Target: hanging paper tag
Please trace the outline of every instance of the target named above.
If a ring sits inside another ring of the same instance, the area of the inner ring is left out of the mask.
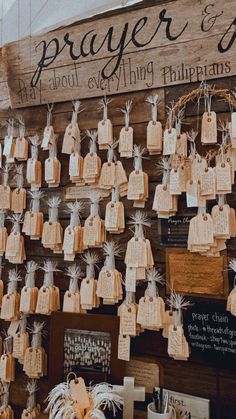
[[[201,138],[201,142],[204,144],[216,144],[217,142],[217,124],[216,113],[212,111],[210,112],[204,112],[203,116],[202,117],[202,123]]]
[[[89,407],[90,406],[90,402],[89,399],[84,380],[82,380],[84,379],[80,377],[76,379],[69,382],[71,383],[69,384],[70,388],[71,396],[74,401],[76,401],[79,406],[80,409],[85,409]]]
[[[130,344],[131,340],[130,336],[126,335],[119,335],[118,346],[118,359],[126,361],[129,361],[130,359]]]

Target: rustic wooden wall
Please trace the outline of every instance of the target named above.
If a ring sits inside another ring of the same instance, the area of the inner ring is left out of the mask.
[[[212,399],[211,400],[212,419],[235,419],[236,401],[236,366],[232,365],[224,368],[220,365],[215,366],[193,357],[187,362],[175,361],[169,358],[167,352],[166,342],[158,332],[146,332],[132,342],[132,353],[151,357],[163,366],[164,376],[164,385],[170,389]],[[126,99],[133,99],[133,107],[130,117],[130,123],[134,129],[134,143],[146,145],[146,127],[150,117],[150,105],[144,101],[147,96],[155,92],[150,90],[114,96],[109,108],[109,115],[114,127],[114,134],[116,139],[123,124],[123,114],[117,109],[124,105]],[[71,102],[64,102],[55,105],[53,115],[53,124],[55,131],[59,135],[58,156],[62,164],[62,177],[60,187],[55,190],[49,190],[44,182],[45,199],[42,204],[43,211],[47,218],[47,207],[46,200],[51,194],[55,194],[63,198],[66,186],[70,184],[68,173],[68,156],[60,154],[64,130],[71,118]],[[156,185],[161,179],[157,176],[155,164],[158,158],[154,156],[144,161],[144,169],[149,175],[150,196],[145,209],[152,221],[152,228],[146,230],[146,235],[150,239],[154,255],[155,265],[165,272],[165,249],[161,247],[157,219],[152,209],[153,194]],[[41,137],[46,123],[46,106],[40,106],[20,110],[25,121],[28,135],[36,133]],[[51,251],[43,248],[39,241],[31,241],[26,237],[25,242],[27,258],[42,263],[45,258],[51,258],[57,261],[61,269],[67,264],[60,255],[53,255]],[[18,364],[17,368],[16,381],[11,386],[10,400],[14,406],[17,416],[26,403],[26,394],[25,390],[26,378]],[[98,122],[101,118],[101,114],[97,109],[98,100],[89,99],[83,101],[84,112],[79,116],[79,125],[81,130],[96,128]],[[154,90],[162,96],[162,103],[159,109],[159,119],[165,124],[165,105],[196,87],[196,84]],[[186,116],[183,129],[187,130],[197,126],[197,108],[193,103],[186,107]],[[218,118],[222,120],[229,118],[229,110],[227,105],[220,101],[213,100],[213,108],[217,113]],[[236,78],[213,80],[216,87],[232,88],[236,83]],[[56,277],[56,284],[61,288],[61,299],[68,286],[68,279],[60,272]],[[40,400],[44,399],[48,389],[47,379],[41,379],[40,384]],[[64,228],[69,222],[69,216],[62,205],[60,211],[60,219]],[[124,249],[131,234],[128,227],[125,232],[119,237]],[[126,219],[133,213],[132,203],[124,199]],[[235,256],[236,240],[229,241],[228,253],[231,257]],[[15,111],[8,111],[0,112],[0,121],[4,122],[7,117],[16,115]],[[132,159],[122,160],[128,174],[132,169],[133,165]],[[116,307],[107,307],[99,309],[101,312],[116,313]],[[235,193],[228,197],[228,201],[232,206],[236,207]],[[43,274],[40,270],[37,274],[37,286],[42,285]],[[89,144],[85,138],[82,144],[82,154],[85,155]],[[5,263],[3,273],[3,279],[7,279],[7,274],[10,264]],[[101,214],[103,217],[107,199],[104,199],[101,204]],[[42,162],[49,154],[44,151],[40,151],[40,158]],[[122,258],[118,262],[118,268],[124,271],[124,264]],[[83,218],[87,216],[89,207],[86,202]],[[103,159],[107,158],[105,152],[98,152]],[[137,293],[137,299],[143,292],[142,286]],[[50,318],[44,318],[49,327]],[[185,205],[182,201],[180,206],[183,211]],[[49,335],[44,344],[48,347]],[[1,135],[2,139],[5,133],[3,129]],[[1,328],[5,326],[2,321]]]

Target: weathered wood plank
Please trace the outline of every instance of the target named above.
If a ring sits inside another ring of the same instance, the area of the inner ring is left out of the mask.
[[[19,43],[12,43],[3,48],[3,53],[12,107],[22,107],[51,101],[52,94],[56,102],[77,98],[100,96],[103,92],[108,94],[142,90],[166,85],[179,84],[235,74],[236,68],[236,61],[230,50],[234,41],[225,41],[225,33],[233,37],[231,9],[234,0],[227,2],[223,9],[220,0],[215,1],[213,9],[209,10],[209,6],[196,1],[182,0],[178,4],[178,13],[176,13],[176,1],[168,3],[164,6],[159,4],[150,8],[139,9],[97,20],[96,31],[94,27],[94,21],[82,23],[69,28],[65,28],[46,34],[24,39]],[[204,64],[198,51],[204,51]]]

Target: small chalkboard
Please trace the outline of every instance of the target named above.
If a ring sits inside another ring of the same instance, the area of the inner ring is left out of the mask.
[[[187,247],[188,236],[189,226],[190,221],[194,214],[189,215],[183,214],[165,219],[160,219],[159,222],[161,237],[161,245],[168,247]]]
[[[236,317],[232,316],[229,312],[225,310],[225,305],[213,303],[197,303],[187,311],[184,320],[184,327],[185,335],[190,345],[192,353],[204,357],[213,362],[219,362],[221,366],[227,364],[230,366],[235,365],[236,359]]]

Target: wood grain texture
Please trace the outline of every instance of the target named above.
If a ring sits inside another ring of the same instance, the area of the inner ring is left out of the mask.
[[[97,18],[95,27],[93,20],[37,36],[26,38],[19,42],[9,44],[3,48],[3,59],[6,72],[5,79],[9,83],[10,100],[13,108],[50,102],[53,94],[55,103],[69,99],[99,96],[104,93],[109,94],[143,90],[155,87],[174,85],[235,75],[236,69],[236,60],[230,47],[226,48],[227,42],[223,43],[224,51],[220,49],[221,39],[227,31],[228,37],[233,34],[231,13],[233,0],[228,1],[223,8],[220,0],[215,1],[213,9],[206,9],[207,4],[189,0],[182,0],[167,2],[150,7],[104,16]],[[204,62],[201,60],[204,53]]]
[[[226,298],[228,295],[228,279],[226,274],[227,264],[227,257],[222,256],[218,257],[207,257],[192,253],[189,252],[184,249],[167,249],[166,256],[167,281],[169,289],[172,289],[179,293],[192,295],[193,294],[204,297],[218,297]]]

